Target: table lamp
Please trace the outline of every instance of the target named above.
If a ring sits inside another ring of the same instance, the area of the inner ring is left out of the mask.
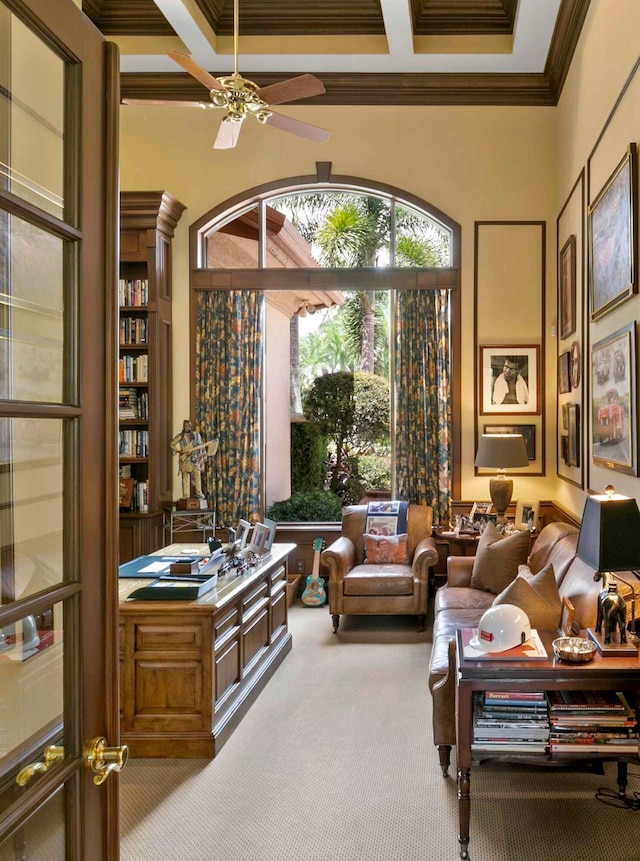
[[[605,494],[588,496],[586,501],[581,523],[576,552],[577,556],[595,570],[594,580],[598,581],[604,577],[605,589],[616,580],[614,572],[626,571],[640,568],[640,510],[635,499],[616,494],[613,487],[609,485],[605,490]],[[607,649],[601,635],[589,628],[587,632],[596,643],[603,654],[620,654],[617,646],[612,649]],[[635,646],[629,645],[622,652],[637,651]]]
[[[506,478],[504,470],[508,469],[528,466],[529,462],[523,437],[519,434],[484,434],[480,436],[475,462],[475,467],[493,468],[497,469],[497,477],[490,480],[490,496],[498,517],[498,522],[505,522],[506,518],[505,513],[511,500],[513,491],[513,482],[511,478]]]

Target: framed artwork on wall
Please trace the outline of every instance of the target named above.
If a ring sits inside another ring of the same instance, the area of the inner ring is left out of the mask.
[[[558,392],[561,394],[567,393],[571,391],[570,371],[570,351],[565,351],[558,356]]]
[[[536,426],[532,424],[525,425],[513,425],[509,426],[499,425],[484,425],[483,433],[488,434],[519,434],[523,436],[528,458],[532,462],[536,457]]]
[[[591,433],[592,456],[594,464],[637,476],[637,419],[636,396],[636,328],[634,322],[597,342],[592,346],[591,357],[592,374]]]
[[[559,315],[560,327],[560,335],[563,340],[576,331],[576,235],[571,235],[560,252],[558,270]]]
[[[599,318],[637,291],[636,263],[635,259],[637,239],[636,212],[637,189],[636,144],[631,143],[623,157],[588,210],[589,288],[592,320]]]
[[[566,462],[568,466],[580,467],[580,434],[579,405],[571,402],[568,406],[568,429],[567,452]]]
[[[581,377],[581,369],[582,361],[580,343],[576,340],[572,342],[570,350],[570,381],[572,389],[577,389],[580,383]]]
[[[539,414],[539,345],[524,345],[502,346],[480,346],[480,414]]]

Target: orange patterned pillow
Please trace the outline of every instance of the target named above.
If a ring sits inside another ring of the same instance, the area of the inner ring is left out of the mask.
[[[365,549],[365,564],[372,564],[390,563],[394,564],[405,564],[408,562],[406,545],[407,545],[407,533],[390,536],[364,533]]]

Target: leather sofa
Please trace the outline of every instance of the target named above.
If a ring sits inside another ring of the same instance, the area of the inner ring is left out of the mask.
[[[407,513],[407,564],[382,563],[374,564],[364,563],[364,538],[367,513],[367,504],[348,506],[343,509],[341,536],[322,552],[321,561],[329,568],[329,606],[335,633],[338,629],[340,614],[384,614],[388,615],[409,614],[418,616],[418,630],[424,630],[428,603],[430,568],[438,563],[438,551],[432,534],[432,507],[425,505],[410,504]]]
[[[485,610],[492,605],[495,594],[470,587],[474,557],[451,557],[447,559],[447,583],[437,590],[434,605],[433,643],[429,669],[429,685],[433,702],[433,741],[438,748],[443,775],[447,777],[450,761],[451,748],[456,742],[455,707],[455,631],[464,627],[476,627]],[[551,563],[561,598],[566,596],[575,608],[575,620],[581,629],[595,626],[599,593],[603,583],[594,581],[595,571],[575,556],[579,529],[573,525],[555,521],[542,529],[532,546],[528,561],[532,574],[536,574]]]

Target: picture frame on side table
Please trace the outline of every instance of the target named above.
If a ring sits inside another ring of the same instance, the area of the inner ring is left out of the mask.
[[[558,265],[558,284],[559,306],[560,336],[564,340],[576,331],[576,237],[572,234],[560,251]]]
[[[636,212],[637,208],[637,168],[636,144],[632,142],[604,186],[588,209],[589,290],[591,307],[591,320],[597,319],[637,292],[636,254],[637,240]]]
[[[534,500],[518,499],[516,504],[515,525],[518,530],[528,529],[534,532],[538,527],[539,510],[540,500]]]
[[[264,551],[267,552],[271,550],[273,543],[278,523],[274,521],[264,517],[263,525],[266,526],[269,531],[264,545]]]
[[[533,423],[523,425],[513,425],[509,426],[501,425],[484,425],[483,434],[518,434],[523,436],[526,450],[529,461],[534,461],[536,457],[536,427]]]
[[[591,451],[594,464],[633,475],[638,475],[637,439],[636,374],[636,325],[634,321],[592,345],[591,356],[592,379],[591,392]]]
[[[540,349],[538,345],[528,345],[496,346],[484,345],[480,348],[480,414],[536,414],[540,413],[539,402],[539,355]]]
[[[575,609],[571,601],[567,598],[563,597],[562,602],[562,606],[560,628],[564,637],[573,636],[573,626],[575,611]]]

